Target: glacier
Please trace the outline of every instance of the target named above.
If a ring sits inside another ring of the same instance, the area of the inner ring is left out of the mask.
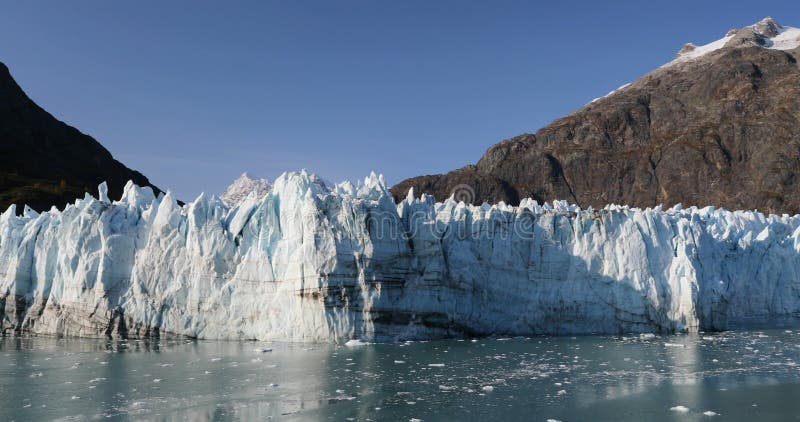
[[[120,200],[110,201],[103,183],[96,198],[89,195],[60,211],[55,208],[39,214],[26,207],[21,216],[13,206],[0,215],[0,332],[72,336],[133,338],[176,336],[211,339],[249,339],[312,342],[391,341],[464,336],[653,332],[690,332],[793,322],[800,316],[800,217],[706,208],[641,209],[610,205],[601,210],[585,209],[559,201],[541,204],[527,198],[517,208],[504,204],[471,206],[450,198],[440,202],[425,194],[395,203],[380,176],[372,175],[360,183],[327,184],[304,171],[281,175],[265,195],[252,193],[233,206],[206,194],[181,207],[171,193],[155,196],[151,190],[128,183]]]

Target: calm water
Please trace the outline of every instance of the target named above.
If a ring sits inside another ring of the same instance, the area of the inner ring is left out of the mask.
[[[800,420],[800,330],[769,330],[646,338],[595,336],[434,341],[354,347],[245,342],[173,341],[151,342],[40,338],[0,338],[0,421],[127,419],[146,420],[409,420],[413,418],[424,420],[676,420]]]

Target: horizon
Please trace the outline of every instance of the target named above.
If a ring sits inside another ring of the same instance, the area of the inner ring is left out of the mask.
[[[194,5],[190,11],[177,4],[140,10],[135,6],[85,2],[70,5],[54,2],[44,11],[29,5],[11,5],[0,21],[4,37],[0,58],[29,97],[54,116],[98,140],[123,164],[144,174],[154,184],[189,202],[202,192],[218,195],[242,173],[272,181],[284,172],[305,169],[333,182],[362,179],[372,171],[384,175],[389,186],[409,177],[442,172],[476,162],[487,148],[504,139],[534,131],[672,60],[685,42],[702,45],[722,37],[729,28],[746,26],[770,15],[783,25],[798,26],[796,6],[788,2],[760,6],[736,7],[744,2],[706,3],[687,14],[673,3],[656,12],[629,7],[550,5],[544,6],[507,2],[503,10],[488,5],[350,2],[351,9],[317,2],[255,4],[257,12],[238,6]],[[609,28],[609,21],[627,25]]]
[[[783,420],[799,414],[800,369],[800,94],[800,7],[785,0],[763,6],[722,0],[645,3],[418,0],[271,0],[138,2],[48,1],[7,5],[0,17],[0,213],[0,421],[127,419],[182,420],[525,420],[570,421]]]

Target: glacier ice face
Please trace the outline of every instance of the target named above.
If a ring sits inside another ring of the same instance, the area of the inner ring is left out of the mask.
[[[333,186],[304,172],[283,174],[264,196],[250,195],[232,207],[219,199],[202,195],[182,208],[171,194],[155,196],[151,190],[128,183],[120,201],[110,202],[102,185],[97,200],[89,195],[64,209],[38,214],[30,210],[18,217],[13,208],[0,215],[0,330],[76,336],[148,336],[181,335],[202,338],[307,341],[380,341],[468,335],[509,335],[689,331],[717,329],[800,316],[800,216],[765,216],[759,213],[705,208],[639,209],[617,206],[587,211],[561,201],[542,205],[526,199],[516,208],[504,204],[471,206],[449,199],[439,203],[427,194],[395,203],[379,176],[372,175],[356,186],[346,183]]]

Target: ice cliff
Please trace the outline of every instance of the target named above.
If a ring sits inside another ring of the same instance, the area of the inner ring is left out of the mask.
[[[87,196],[64,209],[38,214],[28,209],[19,217],[12,207],[0,216],[0,330],[78,336],[148,336],[182,335],[201,338],[263,339],[302,341],[386,340],[433,338],[445,336],[697,331],[789,319],[800,316],[800,216],[781,216],[708,208],[637,209],[615,206],[586,211],[559,201],[551,205],[524,200],[519,207],[496,205],[471,206],[449,199],[439,203],[425,195],[395,203],[380,178],[373,175],[357,186],[347,183],[331,186],[303,172],[282,175],[263,197],[253,193],[231,208],[218,198],[203,195],[181,208],[171,194],[155,196],[150,189],[128,184],[121,199],[111,202],[102,184],[97,198]]]

